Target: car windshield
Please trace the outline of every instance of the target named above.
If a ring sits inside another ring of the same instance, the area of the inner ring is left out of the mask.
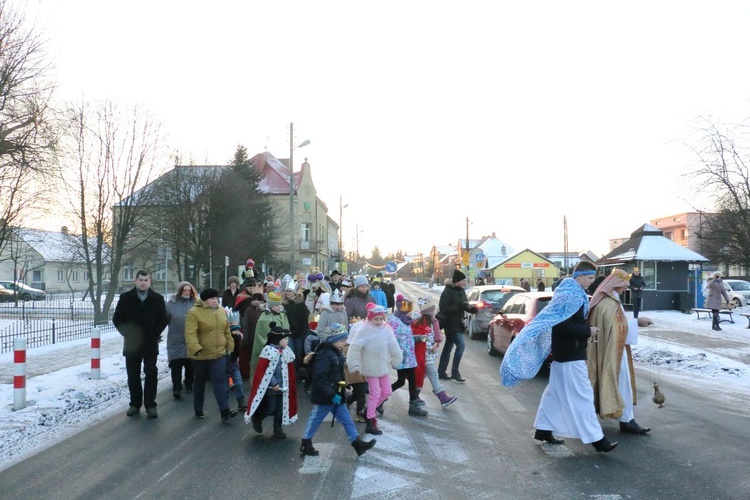
[[[728,281],[728,283],[733,291],[750,291],[750,282],[737,280],[739,281]]]
[[[501,302],[508,299],[512,293],[498,290],[490,290],[483,293],[482,296],[482,300],[494,302]]]

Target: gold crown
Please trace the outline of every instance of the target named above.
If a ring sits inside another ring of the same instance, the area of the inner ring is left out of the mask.
[[[613,268],[611,275],[612,275],[624,281],[630,282],[629,281],[632,275],[619,268],[615,268],[614,270]]]

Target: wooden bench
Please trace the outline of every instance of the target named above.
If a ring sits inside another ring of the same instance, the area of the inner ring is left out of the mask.
[[[739,313],[739,315],[747,318],[748,320],[748,328],[750,328],[750,313]]]
[[[703,308],[691,308],[689,312],[695,312],[697,316],[697,319],[701,319],[701,314],[706,314],[710,319],[712,311],[711,309]],[[729,317],[729,319],[720,319],[720,322],[728,322],[735,323],[733,319],[733,310],[729,309],[721,309],[719,312],[720,316],[725,315]],[[750,315],[750,313],[739,313],[745,316]],[[750,329],[750,316],[748,319]]]

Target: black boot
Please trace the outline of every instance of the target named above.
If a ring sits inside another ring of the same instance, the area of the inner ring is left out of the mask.
[[[377,424],[377,420],[374,418],[370,419],[368,419],[367,422],[365,430],[366,433],[374,435],[381,435],[382,431],[378,428]]]
[[[619,424],[621,432],[635,434],[644,435],[648,433],[651,429],[640,426],[633,418],[628,422],[620,422]]]
[[[311,439],[301,439],[300,453],[305,456],[318,456],[319,452],[313,446]]]
[[[362,455],[368,450],[372,448],[376,443],[375,439],[368,441],[364,441],[359,437],[350,443],[354,448],[358,456]]]
[[[416,399],[415,401],[411,401],[409,404],[408,415],[411,416],[427,416],[428,412],[420,407],[417,402]]]
[[[256,415],[252,415],[251,418],[252,425],[254,430],[259,434],[263,432],[262,423],[262,419],[258,418]]]
[[[618,444],[618,442],[611,442],[605,437],[604,437],[598,441],[592,443],[592,447],[593,446],[597,452],[608,452],[613,450]]]
[[[233,410],[228,409],[224,409],[222,410],[221,411],[221,419],[222,421],[226,421],[231,417],[235,417],[237,414],[237,412]]]
[[[280,439],[284,439],[288,436],[283,432],[282,428],[282,425],[278,424],[274,424],[273,432],[273,436]]]
[[[550,444],[559,445],[564,444],[564,440],[553,437],[552,431],[546,430],[536,430],[535,432],[534,439],[541,441],[544,441]]]

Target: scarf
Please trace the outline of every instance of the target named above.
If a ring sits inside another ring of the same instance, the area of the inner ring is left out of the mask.
[[[413,319],[411,316],[401,312],[400,310],[397,310],[394,314],[398,319],[406,325],[408,326],[412,323]]]
[[[536,375],[551,351],[551,341],[552,327],[573,316],[583,305],[584,309],[584,317],[588,317],[588,298],[584,289],[572,278],[565,278],[555,291],[549,304],[523,328],[511,343],[503,359],[500,369],[500,374],[503,385],[510,387],[518,385],[522,379],[530,379]]]

